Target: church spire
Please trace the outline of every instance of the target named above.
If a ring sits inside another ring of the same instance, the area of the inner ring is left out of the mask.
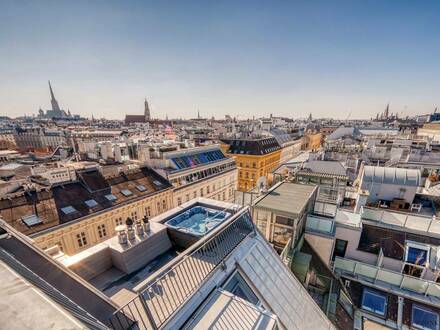
[[[150,120],[150,112],[149,105],[146,98],[145,97],[144,106],[144,112],[145,120],[148,121]]]
[[[60,108],[57,101],[56,101],[51,85],[49,80],[48,82],[51,96],[51,100],[52,110],[56,111],[60,111]]]

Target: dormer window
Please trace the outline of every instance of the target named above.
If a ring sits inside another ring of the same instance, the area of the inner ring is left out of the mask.
[[[92,208],[98,205],[98,203],[93,199],[89,199],[91,200],[86,200],[84,203],[86,204],[88,208]]]
[[[132,193],[129,189],[122,189],[121,192],[125,197],[127,197],[133,194]]]
[[[105,195],[105,197],[108,201],[112,202],[117,200],[117,197],[112,194],[107,194],[109,195]]]
[[[146,189],[144,185],[137,185],[136,188],[138,191],[142,192],[146,191]]]
[[[30,227],[41,224],[43,223],[41,219],[41,218],[34,214],[33,215],[22,217],[22,220],[24,224],[28,227]]]
[[[67,206],[62,208],[61,207],[61,211],[66,215],[72,214],[78,211],[72,206]]]

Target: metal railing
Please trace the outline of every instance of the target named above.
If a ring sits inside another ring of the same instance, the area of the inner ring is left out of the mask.
[[[139,292],[137,296],[115,312],[110,321],[114,329],[128,329],[133,326],[133,319],[137,324],[138,329],[157,329],[164,325],[178,310],[202,285],[207,279],[248,235],[255,231],[249,209],[245,209],[242,213],[215,229],[210,237],[202,238],[196,245],[195,249],[191,248],[178,257],[178,261],[163,270]]]
[[[363,206],[361,211],[362,219],[377,222],[386,225],[402,227],[413,230],[435,234],[440,235],[440,222],[435,216],[431,217],[418,214],[411,214],[400,212],[393,210],[383,210],[371,207]]]
[[[435,282],[411,276],[368,264],[357,261],[344,258],[336,257],[334,264],[334,270],[343,275],[347,275],[362,279],[368,279],[373,284],[381,285],[379,284],[384,283],[389,287],[394,287],[400,289],[408,290],[419,294],[422,299],[426,298],[431,299],[440,299],[440,285]]]

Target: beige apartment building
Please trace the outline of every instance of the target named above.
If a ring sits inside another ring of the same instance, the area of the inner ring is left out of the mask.
[[[151,163],[155,168],[160,168],[159,172],[168,179],[174,188],[173,197],[174,205],[178,206],[195,198],[199,197],[203,197],[221,201],[231,202],[234,198],[234,192],[237,186],[237,178],[238,172],[235,160],[225,156],[218,145],[208,146],[171,151],[162,153],[159,159],[150,158]]]
[[[145,167],[122,171],[109,171],[104,175],[98,170],[94,168],[77,172],[77,177],[75,181],[55,185],[51,187],[26,186],[14,193],[0,198],[0,215],[6,222],[33,239],[37,246],[51,253],[55,253],[60,250],[68,255],[77,253],[115,235],[115,227],[124,224],[128,216],[134,220],[139,220],[145,216],[151,217],[173,208],[173,193],[171,184],[150,168]]]

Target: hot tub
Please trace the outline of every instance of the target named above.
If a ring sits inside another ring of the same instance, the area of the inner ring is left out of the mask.
[[[176,216],[165,222],[166,225],[182,232],[189,233],[195,236],[201,236],[205,235],[210,231],[220,224],[231,215],[231,213],[201,206],[197,205],[181,213]]]

